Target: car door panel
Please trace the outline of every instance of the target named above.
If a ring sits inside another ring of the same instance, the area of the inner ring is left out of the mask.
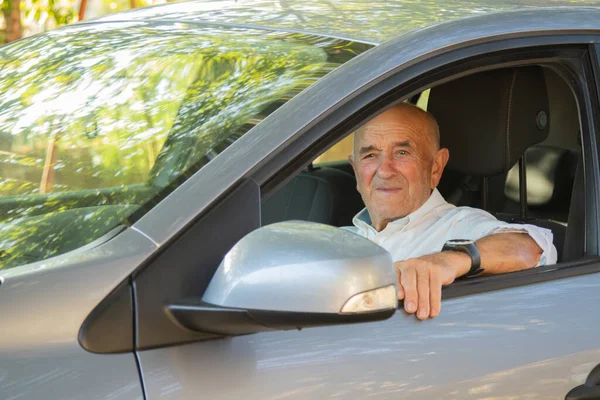
[[[438,318],[421,322],[399,310],[390,320],[374,323],[257,334],[139,352],[148,399],[237,398],[275,399],[286,398],[364,398],[368,397],[398,399],[527,397],[549,399],[562,399],[573,388],[583,383],[592,368],[600,362],[600,345],[594,332],[600,331],[600,316],[597,311],[597,294],[600,289],[600,274],[592,274],[443,301],[443,310]]]
[[[120,234],[113,238],[103,238],[104,243],[95,242],[73,252],[28,265],[3,271],[0,280],[0,313],[2,320],[0,327],[0,399],[37,399],[50,397],[61,399],[143,399],[139,372],[133,351],[121,354],[94,354],[83,349],[79,341],[80,328],[92,310],[142,262],[158,247],[140,233],[131,229],[119,230]]]
[[[68,345],[58,344],[52,349],[23,350],[12,352],[3,352],[0,364],[0,391],[2,399],[37,399],[52,398],[68,400],[82,399],[143,400],[143,395],[134,353],[102,355],[89,353],[74,343]]]

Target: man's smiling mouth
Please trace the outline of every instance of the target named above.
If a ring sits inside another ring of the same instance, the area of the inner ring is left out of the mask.
[[[387,188],[388,187],[384,188],[377,188],[376,191],[386,193],[392,193],[397,192],[403,189],[398,187],[393,187]]]

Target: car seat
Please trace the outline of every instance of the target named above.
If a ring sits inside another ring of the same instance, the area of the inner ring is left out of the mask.
[[[450,158],[443,176],[446,194],[461,205],[478,206],[490,211],[490,203],[505,200],[504,193],[490,197],[490,178],[506,177],[506,184],[502,183],[510,200],[518,200],[519,207],[496,215],[500,219],[513,222],[524,222],[551,229],[554,234],[554,242],[560,257],[563,250],[563,239],[566,235],[565,225],[554,220],[546,213],[560,205],[562,211],[567,210],[571,194],[570,185],[574,178],[577,155],[544,146],[533,146],[547,139],[551,119],[547,89],[542,68],[537,66],[529,66],[492,70],[473,74],[432,88],[429,96],[428,109],[436,118],[440,127],[441,145],[449,149]],[[528,193],[534,188],[528,188],[526,178],[537,174],[547,179],[543,193],[532,197],[532,201],[538,209],[539,215],[527,216]],[[528,157],[532,162],[531,171],[527,173],[525,153],[531,147]],[[455,187],[454,191],[448,190],[449,183]],[[522,165],[513,170],[517,162]],[[519,168],[525,173],[519,174]]]
[[[347,226],[352,225],[352,217],[364,207],[361,196],[356,189],[356,181],[352,174],[333,167],[310,167],[306,170],[301,172],[285,184],[269,197],[263,200],[261,216],[263,226],[275,222],[295,219],[322,223],[337,226]]]

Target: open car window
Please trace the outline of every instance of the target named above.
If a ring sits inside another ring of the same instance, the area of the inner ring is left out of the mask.
[[[507,167],[491,161],[490,172],[480,173],[477,166],[486,164],[467,165],[462,161],[483,151],[488,158],[497,157],[497,153],[505,151],[502,146],[489,146],[486,142],[461,141],[460,136],[465,130],[453,128],[453,119],[441,114],[443,124],[440,129],[442,147],[450,148],[450,162],[444,170],[438,189],[446,201],[457,206],[474,207],[488,211],[498,219],[509,223],[532,224],[552,231],[554,244],[557,250],[559,261],[570,261],[581,256],[580,249],[566,243],[578,242],[576,234],[567,235],[570,215],[584,208],[572,202],[578,167],[582,159],[580,140],[579,115],[575,98],[568,83],[551,69],[538,67],[531,70],[545,89],[539,92],[546,98],[550,117],[546,116],[544,133],[535,125],[535,118],[526,132],[532,135],[531,144],[516,150]],[[356,188],[356,180],[347,156],[352,152],[352,132],[346,137],[314,159],[309,168],[301,172],[264,200],[262,210],[263,224],[292,219],[308,220],[338,226],[353,226],[353,217],[365,206]],[[410,100],[419,108],[429,111],[431,98],[438,101],[432,115],[437,118],[454,98],[463,82],[458,80],[440,94],[437,87],[425,90]],[[474,135],[484,132],[488,135],[503,122],[490,117],[489,121],[482,120],[480,126],[486,127],[480,131],[472,130]],[[467,114],[475,99],[464,99],[455,103],[457,115]],[[522,154],[525,165],[525,179],[520,178],[519,159]],[[521,184],[526,184],[526,196],[521,198]],[[515,101],[515,105],[525,107],[524,103]]]
[[[358,43],[314,36],[246,29],[229,29],[172,23],[156,24],[128,23],[73,26],[17,42],[2,48],[0,78],[0,268],[8,268],[40,260],[78,248],[102,236],[119,225],[131,223],[274,110],[324,75],[369,47]]]

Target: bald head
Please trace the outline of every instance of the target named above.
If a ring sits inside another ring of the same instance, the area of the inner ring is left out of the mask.
[[[430,149],[432,154],[440,149],[440,140],[439,127],[433,115],[412,104],[404,103],[400,103],[379,115],[368,122],[358,129],[354,134],[353,157],[358,153],[357,143],[360,143],[360,137],[368,130],[383,133],[387,131],[391,132],[406,125],[411,125],[421,132],[426,145]]]

